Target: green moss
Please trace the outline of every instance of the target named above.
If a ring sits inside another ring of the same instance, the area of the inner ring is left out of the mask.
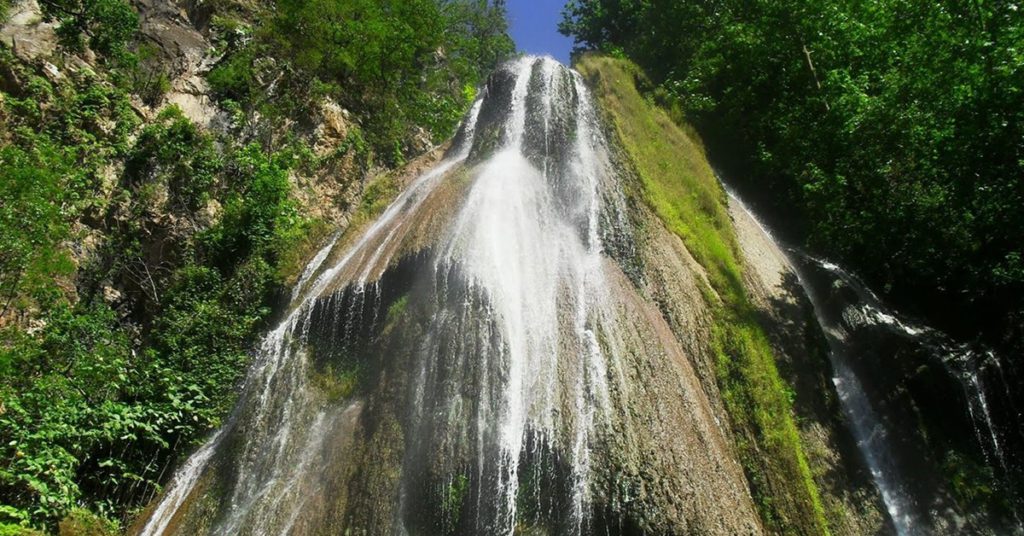
[[[828,533],[824,509],[807,460],[793,414],[790,387],[781,380],[768,340],[751,313],[737,314],[722,307],[716,313],[716,323],[713,329],[713,340],[720,391],[737,433],[748,440],[741,444],[741,458],[761,514],[767,525],[788,533],[810,523],[820,532]],[[811,506],[807,511],[801,504]]]
[[[391,325],[403,314],[408,304],[408,295],[404,295],[390,305],[387,312],[386,325]]]
[[[102,518],[85,509],[73,509],[59,524],[59,532],[60,536],[113,536],[119,533],[117,525],[113,522]]]
[[[707,273],[711,288],[702,292],[715,314],[712,343],[716,358],[718,383],[740,447],[740,456],[762,519],[768,527],[778,532],[828,533],[825,513],[801,443],[792,410],[791,388],[781,380],[768,339],[758,322],[743,285],[741,254],[728,212],[727,199],[707,161],[700,143],[677,125],[667,114],[642,96],[636,86],[645,79],[637,67],[626,61],[590,55],[584,57],[576,67],[588,80],[608,116],[640,180],[643,200],[674,234],[678,235]]]
[[[370,220],[382,213],[398,194],[400,190],[400,186],[394,174],[386,174],[371,181],[365,186],[358,209],[353,218],[353,222],[361,222]]]
[[[996,496],[994,485],[994,479],[991,468],[987,467],[956,451],[950,450],[945,454],[942,464],[942,469],[950,484],[950,488],[961,503],[972,505],[988,504],[1005,498]],[[1009,508],[1004,503],[1003,508]]]
[[[313,372],[311,380],[312,385],[330,402],[336,402],[344,400],[352,396],[357,390],[360,384],[362,373],[361,367],[357,364],[336,366],[329,363],[321,369]]]
[[[445,534],[452,534],[457,529],[463,504],[469,485],[469,478],[464,474],[460,474],[455,476],[449,481],[442,499],[442,510],[444,513],[444,524]]]

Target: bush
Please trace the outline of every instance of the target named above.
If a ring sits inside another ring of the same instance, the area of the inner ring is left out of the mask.
[[[153,334],[153,359],[176,374],[163,387],[171,398],[187,406],[193,423],[183,423],[185,435],[192,437],[218,425],[233,401],[233,390],[248,361],[247,348],[255,326],[268,312],[265,302],[271,280],[269,267],[258,258],[241,267],[232,279],[225,282],[216,269],[192,265],[181,268],[172,276],[161,313],[156,319]]]
[[[25,149],[12,146],[0,147],[0,199],[4,200],[0,205],[0,319],[15,310],[29,306],[33,303],[48,302],[56,297],[55,279],[70,273],[72,269],[70,258],[60,242],[71,235],[63,203],[70,198],[65,177],[74,174],[67,154],[45,140],[40,140],[33,148]],[[4,365],[0,361],[0,372]]]
[[[53,529],[75,508],[82,507],[110,518],[122,518],[157,490],[158,480],[178,454],[218,424],[233,402],[234,388],[248,361],[247,350],[277,288],[278,258],[289,253],[302,221],[292,203],[287,171],[302,151],[266,154],[254,145],[231,152],[226,164],[211,139],[171,107],[140,132],[134,146],[121,148],[128,135],[104,129],[110,116],[119,112],[123,94],[99,84],[55,87],[43,81],[29,88],[40,100],[13,100],[14,143],[0,144],[0,222],[0,288],[6,292],[0,305],[34,320],[32,331],[20,322],[5,322],[0,338],[0,522]],[[198,252],[190,236],[168,237],[147,214],[130,212],[144,200],[149,185],[167,184],[172,208],[187,217],[216,197],[224,203],[224,216],[203,235],[216,238],[216,245]],[[74,271],[61,240],[73,238],[70,225],[86,210],[98,212],[95,222],[115,221],[99,259],[79,269],[80,301],[72,306],[60,279]],[[115,313],[91,288],[102,279],[131,282],[131,270],[159,272],[145,284],[150,300],[130,318]],[[128,219],[106,219],[100,215],[107,207],[98,198],[97,168],[119,153],[127,158],[123,179],[114,186],[112,210],[129,207]],[[145,255],[154,232],[163,248],[180,252],[151,266]],[[79,511],[63,524],[86,530],[85,514]],[[34,115],[40,121],[36,132],[20,126]],[[62,116],[48,116],[48,109],[67,110]]]
[[[86,44],[96,52],[116,60],[121,58],[126,52],[127,43],[134,35],[138,27],[138,16],[128,3],[122,0],[48,0],[41,3],[44,18],[48,20],[56,20],[59,24],[57,32],[62,44],[73,51],[80,51]]]
[[[158,49],[153,45],[146,42],[137,47],[134,53],[126,54],[120,62],[117,74],[122,86],[136,94],[145,103],[151,106],[157,105],[166,93],[171,89],[170,80],[162,65]]]
[[[0,536],[42,536],[42,533],[33,529],[17,525],[5,523],[0,523]]]
[[[230,56],[215,67],[207,74],[207,79],[214,94],[220,98],[244,102],[252,101],[257,94],[258,90],[253,64],[255,58],[249,49]]]
[[[289,195],[291,186],[288,180],[287,164],[278,156],[264,154],[257,145],[249,145],[238,151],[230,160],[227,167],[230,192],[227,196],[221,221],[218,225],[204,233],[200,239],[204,256],[219,266],[229,266],[234,259],[244,258],[252,254],[266,255],[269,261],[276,261],[270,247],[277,234],[298,223],[297,211]]]
[[[202,132],[184,116],[176,106],[170,106],[161,111],[155,122],[144,128],[126,162],[126,177],[130,184],[153,183],[166,183],[171,196],[170,205],[179,211],[192,212],[202,208],[209,199],[221,168],[221,157],[214,148],[212,138]]]
[[[139,363],[132,356],[128,339],[119,328],[115,314],[103,304],[73,308],[57,303],[45,317],[46,327],[36,336],[4,337],[9,342],[0,352],[12,373],[0,385],[0,394],[7,410],[0,416],[0,439],[3,455],[0,464],[0,492],[6,505],[22,513],[8,512],[8,516],[53,522],[65,515],[83,495],[111,486],[117,487],[124,478],[132,476],[138,468],[130,462],[118,463],[108,457],[114,448],[136,441],[159,441],[149,415],[136,405],[126,402],[126,395],[135,390]],[[97,464],[84,478],[78,471],[87,459]]]

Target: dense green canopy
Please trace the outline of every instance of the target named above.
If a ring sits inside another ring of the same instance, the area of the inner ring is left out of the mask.
[[[654,95],[697,125],[720,167],[777,215],[783,215],[819,251],[846,262],[909,306],[969,335],[988,328],[991,335],[1020,341],[1024,306],[1024,47],[1024,19],[1016,2],[983,0],[970,2],[911,2],[902,0],[810,1],[766,1],[570,0],[560,28],[582,46],[626,55],[646,69],[657,85]]]

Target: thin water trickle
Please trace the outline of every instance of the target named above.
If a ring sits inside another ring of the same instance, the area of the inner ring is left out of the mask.
[[[341,236],[341,232],[335,232],[328,241],[317,253],[304,269],[296,283],[292,291],[291,300],[294,302],[301,294],[310,278],[319,270]]]
[[[185,462],[172,481],[168,490],[165,494],[149,519],[139,533],[143,536],[164,534],[174,514],[182,505],[202,474],[214,453],[224,432],[219,431]]]

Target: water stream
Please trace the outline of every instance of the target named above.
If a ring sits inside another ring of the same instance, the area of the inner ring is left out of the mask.
[[[945,483],[921,485],[936,475],[940,469],[919,462],[930,456],[923,445],[906,436],[916,423],[904,417],[912,412],[933,412],[951,434],[959,434],[957,415],[963,413],[968,429],[976,440],[968,449],[979,449],[988,465],[1002,478],[1002,485],[1013,495],[1012,478],[1017,462],[1008,458],[1001,444],[1000,431],[1017,429],[1020,412],[1010,413],[1011,422],[1000,426],[989,409],[989,398],[1003,394],[1002,402],[1013,402],[997,355],[970,344],[956,343],[939,331],[903,317],[892,310],[857,277],[837,265],[781,244],[733,190],[726,186],[730,201],[747,213],[765,235],[787,256],[788,262],[813,307],[818,322],[828,341],[833,380],[847,423],[883,501],[896,533],[902,536],[971,531],[990,533],[989,520],[973,523],[954,507]],[[927,381],[944,381],[946,388],[956,388],[962,392],[948,394],[949,406],[912,409],[898,406],[909,401],[890,395],[893,388],[878,378],[890,374],[897,381],[906,381],[895,367],[889,372],[876,366],[908,359],[908,355],[940,371]],[[994,532],[1024,533],[1016,512],[1009,513],[1009,524]],[[988,389],[982,384],[985,368],[998,372],[998,389]],[[875,385],[872,391],[865,389],[863,374]],[[994,521],[995,528],[1007,521]],[[1009,503],[1020,499],[1011,495]]]

